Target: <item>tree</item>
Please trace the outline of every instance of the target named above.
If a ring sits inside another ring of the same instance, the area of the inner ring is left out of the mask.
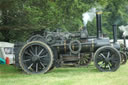
[[[111,25],[115,23],[119,25],[123,24],[127,24],[128,19],[127,10],[128,9],[127,4],[128,4],[127,0],[122,0],[121,2],[118,0],[1,0],[0,3],[0,29],[2,29],[2,31],[0,31],[0,40],[5,41],[14,42],[17,40],[22,41],[26,41],[26,40],[33,31],[37,31],[43,29],[48,29],[53,30],[57,28],[60,28],[64,30],[65,31],[69,31],[74,32],[72,31],[77,31],[83,26],[82,15],[82,14],[90,9],[90,8],[95,7],[103,11],[102,22],[103,20],[102,24],[103,32],[107,34],[108,34],[108,36],[112,38],[112,27]],[[92,20],[94,21],[88,23],[87,28],[89,32],[90,35],[96,35],[96,19]]]

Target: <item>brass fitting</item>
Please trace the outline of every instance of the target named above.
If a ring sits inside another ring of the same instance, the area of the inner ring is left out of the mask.
[[[102,14],[104,12],[100,11],[98,12],[95,13],[97,14]]]

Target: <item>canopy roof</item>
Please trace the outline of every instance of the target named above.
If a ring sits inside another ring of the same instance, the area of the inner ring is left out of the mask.
[[[14,44],[12,43],[4,42],[0,42],[0,47],[14,47]]]

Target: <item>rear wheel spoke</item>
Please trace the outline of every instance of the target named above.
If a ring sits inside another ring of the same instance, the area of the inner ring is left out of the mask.
[[[28,66],[28,70],[29,69],[33,66],[33,62],[32,64],[29,65],[31,66]]]
[[[30,55],[28,56],[33,56],[33,55],[29,53],[26,51],[25,50],[25,54]]]
[[[27,62],[32,60],[30,59],[26,59],[28,60],[23,60],[23,62]]]
[[[38,63],[36,63],[36,72],[38,72]]]
[[[29,50],[33,57],[35,54],[31,51],[33,50]]]
[[[44,70],[45,67],[43,63],[41,61],[40,63]]]
[[[48,54],[44,55],[39,57],[40,58],[44,58],[48,56]]]
[[[37,46],[35,46],[35,55],[37,55]]]
[[[43,51],[45,50],[43,49],[39,52],[38,56],[40,56]]]

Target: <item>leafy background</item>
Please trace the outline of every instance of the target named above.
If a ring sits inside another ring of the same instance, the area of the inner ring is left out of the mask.
[[[83,26],[82,15],[83,13],[87,11],[91,8],[93,7],[98,8],[103,11],[102,20],[102,26],[103,32],[109,36],[111,39],[112,37],[112,26],[113,24],[117,24],[118,26],[123,25],[127,25],[128,19],[128,1],[126,0],[80,0],[0,0],[0,40],[2,41],[13,42],[20,41],[24,41],[28,39],[34,31],[39,31],[43,29],[48,29],[53,30],[57,28],[60,28],[66,31],[67,30],[71,32],[76,31],[77,31]],[[96,35],[96,19],[92,20],[94,21],[88,23],[87,28],[89,32],[89,35]],[[122,33],[118,30],[118,38],[120,38],[122,37]]]

